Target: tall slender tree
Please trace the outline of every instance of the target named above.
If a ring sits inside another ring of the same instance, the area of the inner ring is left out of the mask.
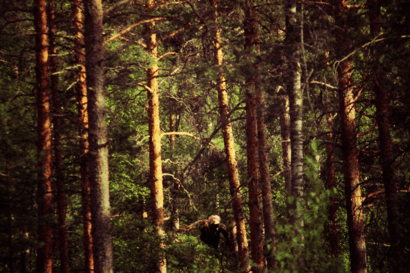
[[[111,229],[111,218],[109,192],[108,140],[107,135],[106,112],[104,89],[104,67],[103,56],[104,52],[103,43],[103,13],[101,0],[84,0],[85,22],[85,44],[86,60],[87,82],[88,109],[89,121],[89,174],[91,190],[92,234],[93,240],[93,250],[95,266],[95,272],[108,273],[113,272],[113,259]]]
[[[80,147],[80,172],[81,178],[82,200],[83,230],[83,239],[85,266],[86,273],[92,273],[94,270],[94,261],[92,247],[92,236],[91,232],[92,228],[91,219],[90,195],[89,168],[89,164],[88,155],[89,151],[88,130],[87,91],[85,63],[84,34],[84,26],[83,5],[82,0],[72,0],[71,3],[74,32],[74,39],[75,61],[77,66],[78,80],[76,86],[76,95],[78,114],[79,145]]]
[[[218,94],[219,109],[222,125],[222,129],[224,141],[230,188],[231,195],[233,199],[232,204],[235,222],[236,237],[241,267],[247,270],[251,269],[248,263],[249,256],[248,251],[248,245],[246,233],[245,221],[243,205],[243,199],[240,187],[240,183],[239,179],[235,145],[231,121],[229,113],[229,102],[228,93],[226,87],[226,81],[223,66],[223,54],[220,27],[218,21],[218,6],[216,0],[210,0],[210,3],[214,10],[213,21],[215,23],[214,34],[214,50],[218,68],[218,80],[217,84]]]
[[[283,170],[283,174],[285,182],[285,195],[287,199],[291,196],[292,183],[291,178],[291,156],[290,133],[290,127],[289,104],[289,97],[287,91],[279,85],[278,90],[279,88],[278,94],[280,98],[281,102],[280,117],[280,123],[282,143],[282,148]]]
[[[263,248],[263,228],[262,215],[260,205],[261,197],[260,182],[259,149],[257,121],[257,108],[261,106],[258,104],[257,93],[257,89],[260,83],[258,83],[260,71],[260,65],[257,63],[253,63],[253,72],[248,75],[245,83],[246,89],[245,93],[246,99],[246,119],[247,153],[247,161],[248,163],[247,174],[249,193],[250,227],[251,235],[251,254],[254,265],[252,269],[255,272],[260,272],[264,269],[265,263]],[[258,39],[259,41],[257,14],[252,1],[246,1],[245,6],[245,18],[244,22],[245,44],[245,50],[248,58],[250,58],[250,54],[254,46],[259,54]],[[253,62],[251,58],[250,61]]]
[[[329,112],[327,114],[327,120],[329,132],[326,135],[326,153],[327,157],[326,162],[326,183],[327,188],[333,192],[336,188],[336,184],[334,156],[334,145],[333,122],[333,113]],[[332,196],[330,199],[329,211],[330,231],[330,241],[331,251],[332,257],[337,258],[339,255],[339,239],[338,237],[339,233],[337,227],[337,209],[338,207],[336,197]]]
[[[341,124],[341,134],[343,157],[343,168],[345,188],[345,196],[347,208],[347,218],[349,233],[349,240],[351,264],[351,271],[354,273],[362,273],[367,272],[366,250],[361,190],[360,182],[359,151],[356,144],[357,140],[355,117],[355,99],[354,94],[351,61],[344,56],[352,49],[352,42],[349,38],[347,29],[348,11],[346,0],[337,0],[335,4],[337,55],[341,61],[337,68],[338,77],[340,118]]]
[[[290,207],[293,211],[291,218],[292,222],[296,223],[296,233],[300,240],[299,249],[295,252],[298,257],[298,263],[301,268],[304,268],[304,259],[302,255],[303,247],[303,236],[301,231],[304,225],[301,212],[298,208],[297,204],[303,200],[304,187],[303,180],[303,134],[302,130],[303,124],[303,96],[301,84],[301,29],[300,10],[297,1],[293,0],[287,2],[285,7],[286,23],[286,39],[285,41],[287,53],[286,52],[288,66],[287,77],[287,89],[289,97],[290,130],[291,152],[291,194],[294,199]]]
[[[37,152],[39,161],[38,188],[38,240],[40,244],[37,256],[37,264],[39,272],[52,272],[53,254],[53,246],[52,229],[49,217],[52,215],[52,200],[51,169],[52,162],[51,155],[51,134],[50,101],[49,78],[48,63],[49,59],[48,50],[49,43],[47,25],[46,0],[35,0],[34,4],[34,24],[36,33],[35,40],[36,64],[36,86],[37,90],[36,94],[37,114]]]
[[[391,258],[394,262],[396,272],[400,272],[398,268],[401,263],[403,258],[398,236],[401,235],[398,210],[396,204],[396,196],[397,191],[395,171],[393,165],[394,156],[393,151],[392,138],[390,132],[391,129],[389,115],[389,100],[387,90],[384,85],[382,73],[381,72],[377,65],[377,57],[373,57],[374,65],[372,73],[373,77],[373,90],[375,94],[376,102],[376,111],[379,134],[380,157],[382,168],[382,179],[385,190],[385,198],[388,220],[388,228],[391,244],[392,245]],[[367,5],[369,9],[370,26],[371,34],[374,37],[380,34],[380,4],[378,0],[368,0]]]
[[[49,64],[51,83],[50,87],[52,96],[53,119],[54,151],[54,166],[57,192],[56,195],[56,199],[58,214],[58,224],[59,228],[58,235],[60,258],[60,272],[67,273],[69,269],[68,244],[66,221],[66,201],[65,186],[63,172],[63,165],[61,149],[61,109],[59,95],[59,85],[57,71],[58,67],[57,58],[57,46],[56,37],[57,31],[55,19],[55,13],[54,0],[48,0],[47,13],[48,11],[49,35],[49,51],[50,59]]]
[[[148,87],[148,112],[149,142],[150,181],[151,194],[152,200],[152,212],[153,220],[157,233],[161,237],[160,249],[162,249],[161,253],[159,253],[158,268],[157,268],[159,272],[163,273],[167,271],[165,254],[164,250],[165,246],[162,240],[165,234],[163,229],[164,215],[164,206],[163,183],[162,172],[161,149],[161,139],[160,118],[159,107],[160,102],[159,98],[160,96],[158,82],[158,67],[157,60],[158,54],[157,35],[154,22],[148,24],[146,29],[149,34],[147,41],[147,48],[148,52],[153,59],[153,62],[147,71]],[[149,11],[154,8],[155,3],[154,0],[149,0],[147,4],[147,10]]]

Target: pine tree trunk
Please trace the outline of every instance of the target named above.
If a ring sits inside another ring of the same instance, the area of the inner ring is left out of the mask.
[[[383,83],[383,77],[377,66],[376,62],[373,71],[373,88],[376,100],[376,107],[377,121],[379,130],[380,156],[383,171],[382,178],[385,190],[385,198],[388,220],[388,228],[392,249],[391,253],[393,262],[396,268],[396,272],[398,272],[397,267],[403,262],[402,249],[401,249],[398,237],[401,233],[400,223],[398,222],[399,215],[396,204],[396,197],[397,191],[395,174],[393,166],[393,162],[394,156],[393,151],[392,140],[390,132],[389,107],[389,101],[387,91]],[[370,28],[372,36],[376,37],[380,32],[380,5],[378,0],[368,0],[368,4],[370,20]]]
[[[85,9],[85,42],[86,58],[88,109],[89,121],[89,175],[91,190],[92,231],[95,272],[101,272],[108,273],[113,272],[113,259],[112,246],[109,191],[108,145],[104,87],[104,69],[103,56],[104,52],[103,43],[103,13],[101,0],[88,0],[84,2]]]
[[[301,211],[297,209],[297,203],[303,202],[303,193],[304,189],[303,178],[303,135],[302,131],[303,111],[303,96],[301,86],[301,39],[300,12],[297,8],[297,1],[288,1],[286,8],[286,38],[288,65],[288,72],[287,86],[289,98],[290,131],[291,149],[291,196],[295,197],[290,207],[293,212],[291,219],[292,222],[296,223],[297,227],[295,231],[300,240],[298,249],[295,249],[295,253],[298,257],[298,263],[301,268],[305,268],[304,259],[302,254],[304,246],[302,233],[300,231],[303,229],[304,223],[302,219]]]
[[[329,189],[333,192],[336,187],[335,169],[334,162],[334,152],[333,121],[333,113],[327,113],[327,118],[329,133],[326,134],[326,152],[327,156],[326,167],[326,173],[327,189]],[[331,251],[332,257],[337,258],[339,255],[339,244],[337,224],[337,209],[338,207],[336,197],[332,196],[330,199],[329,211],[330,231],[330,241]]]
[[[257,120],[257,108],[261,107],[258,103],[257,97],[258,91],[260,69],[259,64],[254,63],[254,74],[246,78],[246,123],[247,145],[247,159],[248,163],[247,174],[249,193],[250,226],[251,236],[251,252],[254,265],[252,268],[253,272],[261,272],[265,266],[265,262],[263,250],[263,230],[262,215],[260,205],[261,198],[260,183],[259,157],[258,152],[259,150]],[[256,11],[253,6],[253,3],[247,3],[245,14],[244,28],[245,32],[245,51],[250,52],[255,45],[257,53],[259,53],[258,40],[258,27]]]
[[[60,263],[60,273],[67,273],[69,269],[68,244],[66,221],[66,204],[65,187],[63,173],[63,167],[61,149],[61,109],[59,97],[58,75],[56,73],[58,68],[57,61],[56,27],[55,20],[54,0],[48,0],[48,12],[49,34],[50,45],[49,48],[50,63],[49,64],[51,76],[51,91],[53,99],[53,122],[54,144],[54,157],[57,197],[58,220],[59,230],[59,241]]]
[[[343,155],[343,168],[345,187],[345,195],[347,207],[347,215],[349,234],[349,240],[351,264],[351,269],[352,273],[362,273],[367,272],[366,251],[363,214],[362,207],[362,200],[360,182],[360,172],[358,158],[359,152],[356,146],[357,137],[356,132],[354,98],[353,89],[352,70],[350,60],[343,60],[337,68],[339,84],[339,104],[341,116],[341,135]],[[345,0],[338,0],[336,8],[336,23],[338,27],[336,35],[338,54],[339,59],[343,58],[347,52],[350,52],[351,42],[348,38],[348,33],[346,32],[347,6]]]
[[[162,172],[161,149],[161,131],[160,127],[159,100],[160,95],[158,85],[158,67],[156,59],[158,55],[157,35],[155,29],[155,22],[152,22],[147,28],[149,35],[147,43],[148,52],[155,60],[147,72],[148,86],[150,89],[148,92],[148,122],[150,139],[149,140],[150,181],[151,194],[152,198],[153,222],[156,227],[157,233],[162,240],[165,235],[165,231],[163,230],[164,214],[164,204],[163,185]],[[161,253],[159,253],[159,258],[157,267],[158,271],[162,273],[167,272],[165,253],[165,246],[162,241],[160,244]],[[147,4],[147,9],[148,11],[154,7],[154,0],[149,0]]]
[[[218,66],[218,93],[219,109],[222,125],[222,129],[224,141],[229,180],[231,195],[233,199],[232,203],[233,211],[236,227],[236,237],[240,263],[242,268],[247,271],[251,268],[248,263],[249,256],[244,214],[243,201],[238,174],[236,152],[231,121],[229,114],[229,103],[228,94],[226,88],[226,82],[223,69],[223,55],[221,41],[220,29],[217,21],[218,17],[216,0],[210,0],[211,4],[215,8],[214,19],[216,26],[214,35],[215,53]]]
[[[75,37],[74,42],[75,58],[75,62],[78,66],[78,81],[76,85],[76,95],[78,114],[79,137],[80,155],[80,168],[82,195],[83,234],[83,241],[85,265],[85,269],[86,273],[92,273],[94,270],[94,261],[92,247],[92,235],[90,194],[89,169],[89,164],[88,155],[89,151],[88,132],[87,92],[85,62],[84,39],[83,31],[84,29],[84,20],[82,10],[83,7],[82,0],[72,0],[72,16],[74,19],[74,33]]]
[[[38,189],[38,238],[39,244],[37,256],[37,260],[38,272],[52,272],[53,254],[52,228],[49,223],[49,218],[52,213],[52,200],[51,169],[51,138],[50,115],[50,108],[49,99],[50,101],[48,62],[48,46],[46,0],[35,0],[34,13],[34,20],[36,35],[35,41],[36,61],[36,84],[37,92],[36,96],[37,110],[37,153],[39,160],[39,173],[38,178],[39,182]]]

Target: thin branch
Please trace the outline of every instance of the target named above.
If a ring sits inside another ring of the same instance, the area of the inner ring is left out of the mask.
[[[168,19],[164,17],[157,17],[159,18],[146,19],[148,20],[141,21],[126,28],[118,33],[113,35],[105,41],[104,42],[103,44],[104,46],[126,33],[127,33],[138,26],[144,24],[146,24],[159,21],[165,21]]]
[[[338,90],[339,88],[323,82],[315,81],[311,81],[310,84],[314,84],[325,87],[332,90]]]
[[[126,4],[132,0],[123,0],[121,1],[120,1],[116,3],[107,9],[103,12],[103,16],[110,14],[110,13],[120,6]]]
[[[376,123],[376,120],[374,120],[374,121],[371,128],[368,130],[364,132],[357,134],[357,139],[358,139],[363,136],[373,131],[375,127]]]
[[[163,133],[162,132],[161,137],[164,136],[175,135],[188,136],[195,140],[199,141],[207,145],[208,145],[214,149],[215,149],[215,147],[214,145],[209,142],[211,141],[206,141],[198,137],[197,137],[190,133],[186,132],[166,132],[168,133]]]

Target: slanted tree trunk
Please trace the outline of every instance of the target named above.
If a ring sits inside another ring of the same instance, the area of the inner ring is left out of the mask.
[[[259,157],[258,152],[259,150],[257,120],[257,108],[261,107],[258,103],[257,97],[260,77],[260,65],[256,62],[253,66],[253,74],[246,78],[246,122],[247,144],[247,159],[248,163],[247,174],[249,193],[250,227],[251,235],[251,252],[254,265],[252,268],[253,272],[261,272],[265,266],[265,262],[263,250],[263,227],[260,203],[261,192],[260,189]],[[250,52],[255,45],[257,53],[259,53],[258,38],[259,40],[258,29],[257,14],[252,2],[246,3],[244,27],[245,33],[245,51]]]
[[[230,188],[232,199],[232,205],[236,228],[236,237],[240,263],[242,268],[247,271],[251,268],[248,263],[249,256],[248,251],[248,246],[243,205],[243,199],[240,187],[240,183],[238,175],[236,152],[231,121],[229,114],[229,103],[228,94],[226,88],[226,82],[223,69],[223,54],[221,40],[220,28],[218,24],[218,19],[217,4],[216,0],[210,0],[211,5],[215,10],[213,20],[215,24],[214,36],[215,54],[218,66],[218,83],[217,87],[218,91],[219,110],[222,124],[222,130],[224,141]]]
[[[326,134],[326,152],[327,156],[326,165],[326,174],[327,188],[333,192],[336,187],[335,169],[334,162],[334,150],[333,119],[333,113],[327,113],[327,118],[329,133]],[[330,231],[330,239],[331,253],[333,258],[337,258],[339,255],[339,244],[337,224],[337,210],[338,206],[336,202],[336,197],[332,196],[330,199],[329,211]]]
[[[161,132],[160,125],[159,102],[158,74],[158,66],[156,58],[158,57],[157,35],[155,29],[155,22],[148,24],[147,31],[149,34],[147,45],[148,53],[155,59],[152,65],[147,71],[148,87],[148,109],[149,142],[150,181],[151,194],[152,198],[152,212],[153,220],[158,235],[162,238],[166,235],[163,229],[164,215],[164,204],[163,185],[162,172],[161,149]],[[162,241],[160,244],[161,253],[159,253],[159,258],[157,267],[158,271],[162,273],[167,271],[165,253],[165,246]],[[147,9],[148,11],[153,8],[155,4],[153,0],[149,0],[147,4]]]
[[[76,95],[78,114],[80,157],[80,168],[82,195],[83,236],[83,241],[85,265],[85,269],[86,273],[92,273],[94,270],[94,261],[92,247],[92,236],[91,232],[92,228],[91,222],[90,185],[88,172],[89,170],[89,164],[88,155],[89,151],[88,132],[87,92],[85,62],[84,37],[83,33],[84,29],[84,19],[82,11],[83,9],[82,0],[72,0],[71,4],[72,8],[72,16],[74,20],[74,33],[75,37],[74,42],[75,58],[75,62],[77,65],[78,81],[76,85]]]
[[[63,173],[63,167],[61,149],[61,109],[59,95],[58,76],[56,73],[58,68],[57,59],[57,55],[56,32],[54,0],[48,0],[48,12],[49,34],[50,45],[49,48],[50,60],[49,64],[51,76],[51,90],[53,101],[53,122],[54,144],[54,158],[56,185],[57,192],[56,196],[58,215],[59,237],[60,267],[60,273],[68,273],[69,268],[68,245],[66,222],[66,204],[65,187]]]
[[[85,44],[86,58],[87,86],[89,125],[89,175],[91,190],[92,233],[93,243],[93,249],[95,268],[95,272],[101,272],[108,273],[113,272],[113,259],[112,246],[109,191],[108,145],[104,88],[104,69],[103,56],[104,52],[103,43],[103,13],[101,0],[88,0],[84,2],[85,12]]]
[[[38,188],[38,238],[39,244],[37,256],[37,260],[38,272],[52,272],[53,254],[52,243],[52,228],[48,219],[52,213],[52,200],[51,169],[51,139],[49,91],[48,52],[48,36],[47,25],[46,0],[34,0],[34,21],[36,34],[35,38],[36,66],[36,85],[37,91],[36,95],[37,113],[37,153],[39,161]]]
[[[353,87],[352,70],[350,60],[341,61],[337,68],[339,85],[339,103],[341,118],[341,134],[343,157],[343,168],[345,187],[345,194],[347,209],[347,215],[349,234],[349,240],[351,264],[351,271],[354,273],[362,273],[367,272],[366,252],[364,226],[360,180],[360,172],[358,159],[359,151],[356,146],[357,134],[356,136],[355,113],[355,101],[353,91]],[[345,0],[338,0],[336,4],[336,12],[335,17],[337,26],[336,35],[338,58],[341,59],[351,50],[351,41],[349,40],[346,23],[347,17],[347,5]]]
[[[287,1],[286,8],[286,38],[285,42],[287,47],[288,74],[287,87],[289,98],[290,131],[291,149],[291,196],[295,197],[290,207],[293,212],[291,219],[292,222],[296,223],[297,227],[295,231],[300,240],[299,249],[295,249],[295,253],[298,257],[298,263],[301,268],[304,268],[304,259],[302,254],[304,246],[302,233],[299,231],[303,229],[304,223],[302,217],[302,212],[298,209],[297,204],[303,201],[303,193],[304,189],[303,178],[303,135],[302,131],[303,117],[303,96],[301,86],[301,39],[300,12],[297,8],[297,0]]]
[[[383,77],[377,66],[376,60],[374,60],[373,77],[373,88],[376,99],[376,108],[377,120],[379,132],[380,158],[383,172],[382,179],[385,190],[385,198],[388,220],[388,228],[392,249],[391,253],[396,272],[399,272],[398,267],[403,260],[403,256],[398,237],[401,233],[400,223],[398,222],[399,215],[396,204],[396,195],[397,191],[395,174],[393,166],[393,161],[394,157],[393,153],[392,140],[390,132],[389,107],[389,100],[387,92],[383,82]],[[377,36],[380,32],[380,5],[378,0],[368,0],[368,4],[370,21],[370,28],[372,36]]]

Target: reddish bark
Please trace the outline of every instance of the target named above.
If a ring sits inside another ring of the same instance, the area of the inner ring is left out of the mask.
[[[81,177],[82,199],[83,231],[83,241],[85,265],[85,269],[86,273],[92,273],[94,270],[94,261],[92,247],[92,238],[91,229],[92,231],[91,216],[90,191],[89,174],[88,176],[89,167],[88,154],[89,150],[88,133],[87,93],[84,42],[84,37],[83,33],[84,29],[84,20],[82,10],[82,0],[72,0],[71,4],[72,8],[72,16],[74,19],[74,33],[75,37],[74,42],[75,58],[75,62],[78,66],[78,81],[76,85],[76,95],[78,114],[79,137],[80,155],[80,173]]]
[[[343,157],[343,168],[345,188],[345,195],[347,207],[347,215],[349,234],[349,240],[351,264],[351,271],[355,273],[362,273],[367,272],[366,250],[363,214],[360,181],[360,172],[358,158],[359,152],[356,146],[357,136],[356,132],[354,98],[353,89],[352,70],[350,60],[343,60],[337,68],[339,85],[339,104],[341,116],[341,134]],[[346,29],[347,7],[345,0],[339,0],[336,4],[336,19],[338,26],[336,33],[336,37],[338,49],[338,56],[341,60],[350,49],[351,45]]]
[[[89,122],[89,175],[91,191],[91,205],[93,250],[95,271],[108,273],[113,272],[113,259],[111,229],[111,219],[109,193],[108,145],[106,115],[104,91],[104,64],[103,60],[104,56],[103,39],[103,13],[101,0],[88,0],[84,2],[85,20],[85,43],[86,59],[88,108]]]
[[[240,183],[238,175],[236,152],[231,121],[229,115],[229,103],[228,94],[226,88],[226,82],[223,67],[223,56],[219,25],[216,25],[214,36],[215,54],[218,66],[218,93],[219,109],[222,125],[222,129],[224,141],[230,188],[231,195],[233,199],[232,204],[234,217],[236,226],[235,233],[237,242],[236,245],[238,249],[241,267],[247,270],[251,269],[248,263],[249,256],[248,251],[248,245],[246,233],[245,221],[243,205],[243,199],[240,187]],[[211,5],[214,7],[215,11],[213,20],[216,24],[218,21],[217,5],[216,0],[210,0]]]
[[[254,74],[247,78],[245,84],[247,86],[246,93],[246,122],[247,144],[247,161],[248,163],[247,174],[249,193],[250,227],[251,235],[251,254],[254,265],[252,268],[253,272],[260,272],[264,269],[265,263],[263,248],[263,227],[261,210],[260,205],[261,198],[260,183],[260,171],[258,149],[259,151],[257,120],[257,107],[262,107],[258,104],[257,95],[259,82],[260,66],[257,64],[253,65],[255,69]],[[248,4],[245,11],[244,31],[245,29],[245,50],[250,51],[255,45],[257,52],[259,52],[258,41],[259,37],[258,32],[257,14],[253,6]]]
[[[53,123],[54,145],[54,159],[56,184],[57,194],[56,194],[58,214],[59,236],[60,268],[60,273],[67,273],[69,269],[68,242],[66,223],[66,205],[65,186],[63,174],[63,166],[61,148],[61,109],[59,95],[58,76],[56,73],[58,68],[57,59],[56,29],[55,18],[54,0],[48,0],[48,12],[49,34],[50,45],[49,48],[50,60],[49,64],[51,76],[51,90],[53,101]]]
[[[50,116],[49,91],[48,52],[47,18],[46,9],[46,0],[35,0],[34,4],[34,20],[36,35],[35,41],[36,63],[36,82],[37,92],[36,96],[37,110],[37,152],[39,160],[39,171],[38,178],[39,182],[38,189],[38,216],[39,220],[38,233],[38,240],[40,245],[38,249],[37,258],[38,272],[52,272],[52,261],[53,255],[52,242],[52,229],[47,219],[52,213],[52,199],[51,172],[51,135]]]

